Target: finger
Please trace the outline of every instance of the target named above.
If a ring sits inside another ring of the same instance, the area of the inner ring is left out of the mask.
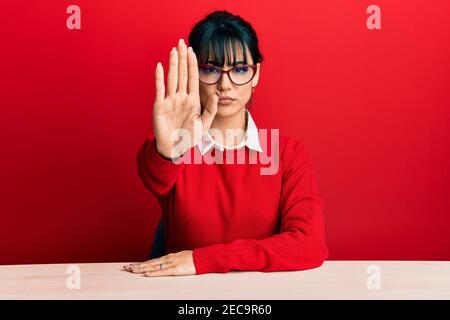
[[[125,264],[124,267],[127,266],[136,266],[142,264],[144,264],[152,260],[146,260],[148,261],[140,262],[136,262]]]
[[[132,266],[134,266],[139,264],[141,263],[131,263],[123,265],[123,268],[128,268]]]
[[[150,272],[161,270],[165,269],[169,267],[174,263],[170,262],[166,262],[159,264],[161,263],[156,264],[148,265],[143,266],[139,269],[141,273]]]
[[[149,265],[141,264],[141,265],[129,267],[131,268],[127,271],[129,271],[133,273],[144,273],[148,268],[152,268],[156,266],[154,265]],[[159,265],[158,263],[158,268],[160,268]]]
[[[165,262],[170,258],[176,257],[177,256],[173,253],[169,253],[169,254],[156,258],[151,259],[143,262],[137,262],[125,264],[124,267],[136,266],[149,264],[150,263],[161,263]]]
[[[149,260],[141,263],[133,264],[128,265],[127,270],[132,272],[135,273],[142,273],[142,271],[145,267],[150,266],[158,266],[159,268],[159,264],[163,263],[168,264],[169,262],[169,255],[167,255],[161,257]]]
[[[152,277],[163,276],[167,276],[176,275],[176,268],[174,267],[171,267],[155,271],[145,272],[145,276]]]
[[[143,267],[150,266],[150,267],[157,266],[159,267],[160,264],[167,265],[173,262],[169,261],[169,257],[168,256],[164,256],[162,257],[150,260],[141,266]]]
[[[178,54],[177,50],[174,46],[170,52],[169,65],[167,91],[168,96],[173,96],[175,93],[177,89],[178,77]]]
[[[123,270],[130,272],[138,266],[136,265],[132,264],[134,265],[125,265],[123,266]]]
[[[187,91],[187,77],[188,73],[187,66],[187,49],[186,45],[183,40],[184,39],[180,39],[180,41],[178,45],[178,62],[179,60],[178,69],[178,85],[177,92],[184,93],[188,92]]]
[[[164,100],[165,94],[164,77],[164,73],[162,65],[159,61],[157,64],[155,75],[156,87],[156,95],[155,100],[156,102]]]
[[[187,57],[188,67],[188,93],[191,94],[191,93],[196,94],[199,92],[199,77],[198,64],[196,56],[194,52],[190,46],[188,49]]]
[[[123,266],[124,269],[126,270],[131,271],[132,268],[136,268],[144,265],[149,261],[151,261],[149,260],[145,262],[142,262],[130,263]]]
[[[212,123],[217,112],[219,98],[217,94],[213,94],[215,95],[210,96],[208,100],[203,112],[201,116],[202,126],[203,133],[207,131],[210,127]]]
[[[141,271],[141,267],[139,266],[134,266],[129,269],[127,270],[130,271],[132,273],[142,273]]]

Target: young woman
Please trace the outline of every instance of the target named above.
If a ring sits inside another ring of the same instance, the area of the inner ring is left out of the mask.
[[[311,159],[303,143],[291,137],[270,134],[260,135],[249,111],[252,94],[259,80],[262,59],[256,34],[251,25],[240,17],[225,11],[215,11],[196,24],[189,35],[189,48],[182,39],[170,52],[167,90],[165,86],[163,67],[159,62],[156,67],[156,94],[153,113],[154,136],[146,139],[137,154],[138,172],[143,183],[157,198],[161,206],[166,243],[164,256],[124,266],[124,270],[149,276],[187,275],[228,272],[232,270],[263,271],[303,270],[321,266],[328,256],[324,233],[323,200],[318,194]],[[259,160],[255,162],[235,163],[224,161],[192,163],[194,159],[224,159],[228,156],[236,157],[239,153],[248,159],[257,154]],[[276,155],[279,166],[269,174],[262,174],[262,169],[268,167],[261,161],[270,151]],[[174,140],[172,135],[175,131],[189,133]],[[179,161],[189,157],[191,162]],[[226,135],[232,129],[235,135]]]

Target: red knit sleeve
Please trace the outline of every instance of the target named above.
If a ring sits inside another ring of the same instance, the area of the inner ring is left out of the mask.
[[[156,138],[147,138],[137,152],[137,162],[138,174],[141,180],[146,187],[148,189],[160,200],[168,194],[174,185],[179,175],[179,172],[184,164],[184,162],[175,162],[170,159],[163,156],[156,149]]]
[[[212,273],[223,273],[232,270],[241,270],[266,272],[275,271],[300,270],[320,267],[328,257],[329,253],[325,241],[323,211],[324,206],[322,198],[318,194],[311,159],[302,143],[291,138],[284,148],[281,161],[282,179],[282,188],[280,200],[281,228],[280,233],[264,239],[237,239],[229,243],[213,245],[194,249],[193,256],[197,274]]]

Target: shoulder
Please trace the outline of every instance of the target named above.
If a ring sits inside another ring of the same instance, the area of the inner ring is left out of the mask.
[[[279,139],[280,153],[282,157],[288,159],[294,155],[302,152],[306,152],[306,147],[304,143],[301,139],[294,137],[280,134]]]
[[[283,172],[289,171],[300,167],[311,166],[311,158],[306,146],[304,142],[300,139],[295,137],[283,135],[280,134],[279,136],[280,156]]]

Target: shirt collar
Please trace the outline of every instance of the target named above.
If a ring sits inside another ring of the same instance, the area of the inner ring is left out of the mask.
[[[248,109],[246,107],[246,113],[247,129],[244,138],[239,145],[231,147],[226,147],[223,145],[216,142],[207,131],[202,137],[201,141],[197,145],[202,155],[206,153],[213,147],[215,147],[222,151],[226,150],[239,149],[244,146],[259,152],[263,152],[261,147],[259,141],[258,129],[255,124]]]

